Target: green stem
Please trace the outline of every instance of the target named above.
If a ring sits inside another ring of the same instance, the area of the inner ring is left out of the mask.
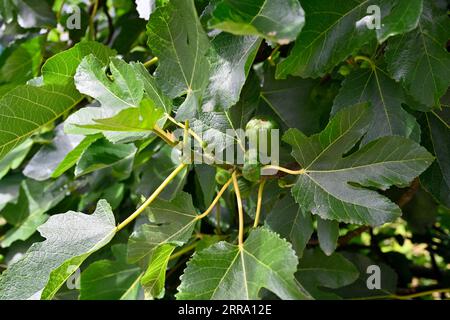
[[[219,236],[221,233],[221,206],[220,201],[218,201],[216,209],[216,224],[217,224],[216,228],[216,232]]]
[[[372,69],[373,70],[377,69],[375,64],[370,58],[363,56],[356,56],[355,58],[354,56],[354,60],[357,62],[360,61],[364,61],[369,63]]]
[[[244,236],[244,220],[243,207],[242,200],[238,183],[237,176],[236,172],[233,172],[232,177],[238,208],[239,221],[239,225],[238,244],[240,249],[243,249],[243,245],[244,241],[243,242]]]
[[[305,169],[295,170],[291,170],[283,167],[272,165],[267,165],[269,166],[265,166],[261,169],[264,171],[265,170],[275,170],[284,172],[288,174],[297,175],[301,175],[306,173],[306,171]]]
[[[275,61],[274,63],[273,59],[275,55],[279,50],[281,46],[279,45],[278,44],[267,59],[269,63],[273,66],[275,66]]]
[[[372,297],[358,298],[354,300],[369,300],[386,299],[407,300],[420,297],[431,295],[435,293],[450,293],[450,287],[445,289],[430,290],[428,291],[420,292],[408,295],[398,295],[392,294],[393,295],[376,296]]]
[[[195,249],[197,246],[199,242],[198,241],[189,246],[187,246],[174,253],[169,259],[169,260],[173,260]]]
[[[264,188],[266,181],[267,180],[263,179],[259,186],[258,192],[257,205],[256,210],[255,219],[253,227],[255,228],[258,226],[261,212],[262,202]]]
[[[144,66],[144,67],[148,68],[152,66],[158,62],[159,61],[158,57],[156,57],[152,58],[152,59],[148,61],[143,64]]]
[[[124,221],[116,227],[116,232],[118,232],[124,228],[130,223],[138,217],[160,194],[167,186],[182,170],[186,168],[187,164],[182,163],[163,181],[163,182],[145,202],[131,215]]]
[[[204,218],[212,211],[219,201],[223,194],[229,186],[233,181],[233,179],[231,179],[226,183],[225,183],[213,201],[209,207],[205,212],[200,215],[199,214],[196,218],[196,220],[200,220]]]
[[[56,16],[57,21],[60,22],[60,21],[62,14],[62,13],[66,0],[63,0],[61,3],[60,8],[59,8],[57,13]]]
[[[99,0],[94,0],[93,6],[89,21],[89,39],[96,41],[96,38],[94,23],[95,17],[97,14],[99,4]]]

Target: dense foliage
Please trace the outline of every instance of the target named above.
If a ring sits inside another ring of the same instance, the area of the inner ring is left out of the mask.
[[[450,36],[449,3],[444,0],[75,0],[0,0],[0,273],[0,299],[318,299],[445,298],[450,288]],[[263,161],[263,150],[255,149],[241,131],[268,134],[277,146],[278,160],[270,164]]]

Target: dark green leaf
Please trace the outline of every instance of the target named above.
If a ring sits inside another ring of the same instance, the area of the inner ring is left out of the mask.
[[[430,151],[436,156],[436,160],[425,173],[421,176],[421,180],[424,184],[425,188],[434,195],[434,197],[447,206],[450,207],[450,151],[449,147],[450,135],[450,108],[444,107],[442,111],[433,111],[425,114],[423,124],[425,138],[424,142],[428,149]]]
[[[310,212],[305,214],[295,202],[291,195],[287,195],[280,201],[276,204],[267,218],[266,223],[272,230],[280,234],[280,236],[290,241],[298,257],[301,258],[308,242],[314,230]]]
[[[90,264],[88,268],[82,272],[80,280],[80,300],[118,300],[126,297],[130,292],[134,290],[138,283],[142,272],[138,266],[132,265],[126,263],[126,245],[114,245],[112,250],[116,260],[100,260]]]
[[[296,39],[305,22],[304,12],[300,4],[297,0],[280,0],[276,1],[260,0],[223,0],[216,5],[208,24],[209,27],[222,30],[233,33],[237,35],[256,35],[281,44],[286,44]]]
[[[371,125],[363,140],[363,145],[380,137],[396,135],[419,140],[419,137],[412,137],[418,125],[414,117],[408,113],[402,108],[402,104],[406,103],[401,85],[392,80],[383,70],[376,66],[369,69],[361,69],[349,75],[345,80],[339,93],[334,102],[333,109],[333,114],[348,106],[366,102],[370,103],[374,112],[374,117]]]
[[[359,273],[356,267],[343,256],[338,253],[328,256],[324,255],[320,250],[316,249],[317,250],[306,250],[303,257],[300,261],[296,277],[301,284],[309,291],[314,298],[321,299],[337,299],[340,297],[329,291],[324,290],[323,288],[336,289],[353,283],[358,277]]]
[[[206,89],[203,100],[203,111],[224,110],[228,109],[238,102],[242,88],[261,42],[257,37],[240,37],[222,33],[215,37],[212,43],[212,47],[209,54],[209,58],[211,66],[211,73],[208,86]]]
[[[402,83],[410,95],[412,95],[419,104],[425,105],[429,109],[438,104],[440,97],[444,95],[450,85],[450,55],[445,48],[447,42],[450,37],[450,23],[446,11],[440,11],[434,7],[432,1],[424,1],[424,6],[422,15],[419,22],[418,28],[411,32],[397,37],[390,40],[386,52],[386,58],[388,65],[388,69],[393,78]]]
[[[366,188],[374,188],[384,190],[393,185],[400,186],[406,186],[433,162],[433,157],[422,147],[410,140],[398,136],[381,138],[370,143],[350,155],[344,156],[362,137],[368,130],[371,123],[371,113],[366,105],[356,105],[345,109],[336,114],[327,127],[322,133],[308,137],[297,131],[292,129],[285,135],[284,140],[293,146],[293,155],[305,171],[298,179],[292,190],[295,199],[306,212],[310,211],[324,219],[329,219],[343,222],[360,224],[379,225],[393,220],[402,214],[400,209],[390,201],[376,192]]]

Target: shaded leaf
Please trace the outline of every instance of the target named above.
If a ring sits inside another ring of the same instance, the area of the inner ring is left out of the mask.
[[[31,139],[27,139],[23,143],[19,145],[10,152],[2,159],[0,161],[0,180],[11,170],[17,169],[22,163],[25,159],[31,149],[33,142]]]
[[[308,242],[314,230],[310,212],[305,214],[295,202],[291,195],[286,195],[282,200],[276,203],[266,220],[266,224],[274,231],[278,233],[282,237],[287,239],[292,245],[298,257],[301,258]]]
[[[339,224],[337,221],[327,220],[322,219],[319,217],[317,217],[317,233],[320,247],[325,254],[329,257],[334,252],[336,248],[339,235]]]
[[[343,252],[343,256],[350,261],[359,270],[359,278],[351,284],[336,290],[337,294],[344,298],[365,298],[395,294],[397,287],[397,275],[393,269],[384,263],[376,262],[361,254],[347,252]],[[380,272],[381,280],[380,278],[381,289],[368,289],[367,282],[369,275],[367,271],[369,266],[373,266],[374,265],[380,267]]]
[[[280,124],[285,128],[296,128],[307,134],[311,134],[319,132],[323,127],[323,123],[327,123],[335,92],[335,83],[328,86],[320,83],[320,81],[309,79],[303,79],[296,77],[289,77],[283,80],[275,80],[275,68],[266,68],[264,75],[264,83],[261,92],[261,97],[278,117],[281,121]]]
[[[444,95],[450,85],[450,56],[445,47],[450,36],[450,23],[446,11],[440,11],[434,7],[432,1],[424,1],[423,12],[419,22],[418,28],[411,32],[397,37],[390,40],[386,52],[386,58],[389,71],[393,78],[401,82],[408,92],[419,104],[423,105],[429,109],[438,104],[440,97]]]
[[[348,285],[354,282],[358,279],[359,273],[357,268],[341,254],[335,253],[330,256],[324,255],[320,250],[316,249],[317,250],[309,250],[305,251],[303,258],[300,260],[296,277],[298,280],[313,297],[317,299],[336,299],[340,297],[325,288],[336,289]]]
[[[39,182],[31,180],[24,180],[21,184],[19,196],[16,203],[10,203],[5,206],[1,213],[6,220],[15,227],[10,229],[0,238],[2,248],[8,247],[15,242],[19,240],[25,241],[34,234],[38,227],[44,223],[48,218],[46,212],[57,205],[66,197],[67,187],[67,179],[61,178],[55,181]]]
[[[90,145],[101,138],[101,135],[89,135],[84,138],[78,145],[69,152],[67,154],[64,159],[60,162],[51,174],[51,178],[56,178],[60,176],[75,165],[78,161],[82,155],[85,150],[89,148]]]
[[[77,162],[75,170],[75,175],[78,177],[92,172],[98,170],[108,168],[112,168],[116,175],[120,177],[128,177],[132,168],[132,163],[137,150],[134,145],[130,144],[115,145],[103,139],[95,142],[88,147]]]
[[[42,53],[43,37],[36,37],[14,46],[12,46],[1,53],[0,58],[0,83],[9,83],[24,84],[28,80],[38,75],[39,69],[43,58]]]
[[[126,245],[116,245],[111,248],[116,260],[98,260],[89,265],[89,267],[81,273],[80,282],[80,300],[118,300],[127,295],[139,281],[141,275],[141,271],[139,267],[135,265],[126,264]]]
[[[450,207],[450,150],[448,145],[450,140],[450,108],[445,107],[440,111],[433,111],[425,114],[423,118],[424,139],[424,143],[428,150],[436,156],[436,160],[421,177],[421,181],[429,192],[438,200],[448,207]]]
[[[181,192],[171,201],[156,199],[147,210],[149,223],[141,224],[131,236],[128,243],[128,260],[131,262],[136,262],[152,254],[154,250],[162,245],[169,244],[177,246],[185,244],[190,238],[193,232],[197,214],[196,210],[192,202],[191,196],[186,193]]]
[[[56,135],[51,144],[42,146],[40,150],[35,154],[24,169],[24,175],[35,180],[42,181],[49,179],[55,170],[71,151],[79,145],[83,139],[83,136],[75,135],[68,135],[63,132],[63,126],[60,125],[55,129]]]
[[[413,137],[418,125],[414,117],[407,112],[402,108],[402,104],[406,103],[402,87],[388,76],[385,71],[376,66],[369,69],[361,69],[349,75],[345,80],[339,93],[334,102],[333,109],[333,114],[348,106],[366,102],[370,103],[374,113],[374,117],[371,125],[367,133],[363,139],[363,145],[380,137],[396,135],[419,140],[419,137]]]

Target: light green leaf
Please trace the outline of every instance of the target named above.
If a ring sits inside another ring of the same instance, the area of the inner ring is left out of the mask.
[[[191,195],[180,191],[172,201],[156,199],[147,210],[147,216],[149,223],[142,224],[131,236],[128,243],[128,260],[131,262],[136,262],[152,254],[155,249],[165,244],[171,244],[178,246],[185,244],[190,238],[193,232],[195,226],[197,213],[193,205]]]
[[[165,278],[167,266],[171,255],[175,248],[175,246],[170,244],[166,244],[156,248],[151,254],[149,261],[149,265],[145,273],[141,279],[141,285],[143,286],[144,292],[146,299],[159,299],[164,296],[165,288]]]
[[[21,143],[27,138],[38,131],[42,128],[52,123],[80,102],[82,98],[75,88],[68,86],[63,87],[61,86],[50,85],[41,87],[36,87],[26,85],[15,88],[0,99],[0,122],[1,126],[0,135],[0,158],[4,157],[7,153]]]
[[[414,137],[415,131],[418,127],[418,124],[413,116],[407,112],[402,108],[402,104],[406,103],[402,87],[388,76],[385,71],[374,65],[373,69],[361,69],[347,76],[338,95],[334,101],[333,112],[334,113],[348,106],[366,102],[370,103],[374,112],[374,117],[371,125],[367,133],[363,139],[363,145],[380,137],[396,135],[406,137],[418,141],[421,137]]]
[[[109,61],[109,57],[114,56],[116,52],[97,42],[91,41],[84,41],[77,44],[72,48],[62,52],[48,59],[42,67],[42,73],[44,76],[44,83],[47,85],[54,84],[65,85],[74,83],[74,76],[79,65],[86,56],[92,54],[103,63],[107,63]]]
[[[89,267],[81,273],[80,282],[80,300],[119,300],[136,285],[141,276],[141,271],[139,267],[135,265],[126,264],[126,244],[115,245],[111,249],[116,260],[98,260],[89,265]]]
[[[120,132],[118,131],[131,132],[142,132],[149,131],[151,132],[159,120],[163,118],[164,110],[159,108],[156,108],[152,100],[144,99],[137,108],[130,108],[122,110],[118,114],[111,118],[99,119],[93,119],[97,124],[80,125],[78,126],[85,128]]]
[[[113,110],[117,112],[127,108],[138,107],[143,97],[143,93],[144,87],[142,82],[138,78],[131,65],[118,58],[111,58],[109,68],[111,72],[110,77],[106,72],[106,67],[103,62],[91,54],[84,58],[78,67],[74,78],[77,89],[82,93],[91,96],[101,103],[103,107]]]
[[[76,77],[78,89],[84,93],[88,94],[100,102],[101,107],[88,106],[71,115],[65,122],[65,129],[67,133],[78,134],[89,134],[102,133],[109,140],[114,143],[124,143],[146,138],[151,134],[151,130],[156,122],[162,128],[166,120],[163,116],[163,111],[170,114],[172,107],[171,102],[157,87],[155,81],[142,64],[138,63],[132,63],[128,64],[119,59],[113,58],[110,64],[111,76],[106,74],[106,67],[94,57],[87,57],[79,67]]]
[[[1,126],[0,135],[0,158],[3,158],[7,153],[33,134],[38,132],[44,127],[51,124],[79,103],[83,98],[73,85],[73,81],[67,79],[73,77],[75,69],[71,67],[77,63],[75,61],[63,68],[64,64],[60,61],[62,55],[63,59],[68,54],[67,51],[56,55],[48,60],[42,72],[46,85],[39,87],[28,85],[19,86],[3,96],[0,100],[0,122]],[[80,45],[70,49],[72,54],[82,55],[82,52],[78,52],[82,46]],[[106,55],[111,51],[105,47],[101,47],[101,55]],[[91,46],[94,50],[100,48],[97,46]],[[59,76],[50,75],[55,71]]]
[[[208,299],[217,300],[240,300],[259,299],[261,288],[268,289],[282,299],[305,299],[309,297],[296,282],[293,275],[297,269],[297,258],[290,245],[275,234],[265,229],[257,229],[252,231],[250,235],[241,248],[226,242],[221,242],[195,254],[188,264],[183,276],[176,297],[181,300],[204,300]]]
[[[410,140],[397,136],[381,138],[371,142],[352,154],[345,156],[369,129],[372,117],[367,105],[357,105],[339,111],[323,132],[307,137],[298,131],[290,129],[283,139],[293,147],[293,155],[305,172],[299,176],[295,185],[292,190],[295,199],[304,211],[313,213],[324,219],[335,220],[348,223],[363,224],[376,226],[395,219],[401,215],[401,210],[393,203],[370,188],[385,190],[391,186],[405,186],[418,176],[433,162],[434,158],[422,147]]]
[[[301,258],[308,242],[314,230],[310,212],[305,214],[295,202],[292,196],[288,194],[280,201],[276,203],[266,220],[266,223],[270,229],[278,233],[282,237],[291,242],[294,250],[299,258]]]
[[[297,0],[280,0],[276,1],[262,0],[222,0],[216,6],[209,21],[208,26],[212,28],[223,30],[238,35],[256,35],[265,38],[270,41],[286,44],[296,39],[305,22],[304,12],[300,4]]]
[[[164,95],[158,86],[156,81],[154,77],[150,74],[143,64],[139,63],[130,63],[136,73],[139,80],[143,82],[144,88],[144,97],[154,102],[155,106],[158,108],[163,109],[166,113],[170,114],[172,110],[172,103],[171,99]],[[164,123],[160,123],[161,128]]]
[[[386,49],[386,58],[389,72],[395,80],[400,81],[402,84],[418,103],[425,106],[428,110],[433,106],[438,105],[440,97],[444,95],[450,85],[450,54],[446,49],[447,42],[450,37],[450,23],[446,11],[440,11],[434,6],[432,1],[424,1],[423,13],[420,18],[418,28],[408,33],[390,40]]]
[[[114,216],[108,204],[104,201],[100,201],[94,214],[90,215],[70,211],[64,214],[54,215],[43,225],[39,229],[40,233],[46,240],[32,245],[23,258],[10,266],[2,275],[0,279],[0,300],[21,299],[51,299],[67,279],[81,264],[88,256],[108,243],[115,234],[115,225]]]
[[[337,299],[340,297],[331,292],[323,290],[322,288],[336,289],[350,284],[356,281],[359,275],[358,269],[342,255],[338,253],[328,256],[324,255],[320,250],[316,249],[317,250],[306,250],[303,257],[300,261],[296,277],[298,280],[313,297],[317,299]]]

